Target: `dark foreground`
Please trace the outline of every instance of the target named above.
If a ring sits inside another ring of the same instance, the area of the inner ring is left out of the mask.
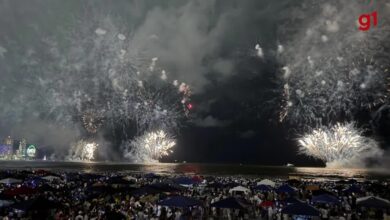
[[[40,169],[41,165],[37,164],[24,167],[19,163],[20,167],[8,167],[4,165],[0,174],[0,218],[5,219],[140,219],[388,219],[390,208],[390,183],[383,174],[378,182],[373,176],[365,179],[362,172],[353,174],[358,178],[352,179],[348,178],[340,179],[341,175],[316,175],[304,176],[292,168],[287,169],[280,175],[271,175],[270,171],[263,171],[269,179],[252,174],[243,176],[237,175],[206,175],[201,172],[202,167],[198,165],[169,165],[171,172],[152,173],[143,166],[145,172],[123,169],[100,169],[100,164],[84,164],[76,163],[68,165],[68,169],[61,168],[57,163],[50,163],[52,169]],[[294,174],[294,179],[288,179],[289,174]],[[161,170],[165,166],[155,165]]]

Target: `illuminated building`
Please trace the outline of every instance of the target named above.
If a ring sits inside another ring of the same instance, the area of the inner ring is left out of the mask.
[[[18,151],[19,149],[18,156],[20,158],[25,158],[26,156],[26,150],[27,144],[25,139],[24,138],[20,141],[19,146],[19,147]]]

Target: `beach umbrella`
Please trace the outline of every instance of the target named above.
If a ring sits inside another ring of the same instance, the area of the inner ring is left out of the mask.
[[[256,184],[259,185],[267,185],[273,187],[275,187],[275,182],[272,181],[268,179],[264,179],[262,180]]]
[[[390,208],[390,201],[379,197],[369,196],[368,197],[364,197],[360,198],[357,199],[356,204],[359,206],[371,208],[386,209]]]
[[[276,192],[281,193],[293,193],[297,190],[296,189],[288,185],[283,185],[279,187],[276,189]]]
[[[156,184],[151,184],[150,187],[151,187],[162,192],[176,192],[184,190],[185,188],[179,185],[170,184],[164,183],[154,183]]]
[[[185,177],[179,177],[175,179],[174,178],[173,182],[180,185],[187,186],[191,186],[197,183],[197,182],[192,179],[193,178]]]
[[[50,181],[57,180],[61,180],[61,178],[57,176],[51,175],[47,175],[49,176],[40,177],[43,179],[52,182]]]
[[[246,209],[248,206],[244,201],[234,197],[228,197],[228,198],[220,200],[220,201],[215,202],[211,204],[211,207],[220,208],[237,209]]]
[[[272,188],[268,185],[258,185],[253,188],[255,190],[269,192],[267,191],[272,191]]]
[[[270,201],[264,201],[260,203],[260,206],[263,207],[270,207],[274,206],[274,202]]]
[[[313,196],[323,195],[324,194],[333,195],[335,194],[327,190],[323,189],[318,189],[320,190],[315,190],[312,192]]]
[[[291,204],[299,203],[302,203],[302,201],[294,197],[289,197],[285,199],[282,201],[288,205]]]
[[[244,193],[247,194],[250,192],[250,189],[247,188],[242,186],[237,186],[235,187],[230,189],[229,192],[229,193],[238,192]]]
[[[309,205],[305,203],[296,203],[289,205],[284,208],[283,208],[281,212],[284,214],[293,215],[314,216],[318,216],[320,215],[320,211],[312,206]]]
[[[130,192],[130,195],[137,197],[156,194],[163,192],[161,191],[160,190],[150,186],[144,186],[140,188]]]
[[[172,207],[187,207],[198,206],[202,205],[201,201],[188,197],[182,196],[173,196],[157,203],[158,205]]]
[[[6,179],[2,179],[1,178],[0,183],[4,184],[8,184],[8,185],[10,184],[21,183],[22,181],[23,180],[12,178],[4,178]]]
[[[312,201],[313,203],[317,203],[332,204],[339,204],[340,202],[337,197],[327,194],[321,194],[323,195],[313,196]]]
[[[203,178],[199,176],[193,176],[192,179],[194,181],[197,183],[199,183],[203,182]]]

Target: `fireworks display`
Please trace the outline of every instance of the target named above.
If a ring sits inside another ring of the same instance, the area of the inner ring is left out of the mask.
[[[36,117],[38,121],[43,121],[70,129],[76,133],[74,140],[81,139],[85,136],[94,139],[104,136],[110,144],[102,146],[118,148],[121,143],[129,140],[149,130],[160,129],[173,134],[179,130],[182,123],[188,119],[190,110],[187,106],[190,102],[191,91],[188,84],[170,78],[170,72],[160,68],[159,59],[149,54],[146,48],[134,43],[132,36],[119,31],[118,27],[108,18],[92,17],[87,19],[80,19],[73,31],[57,30],[63,38],[59,39],[51,36],[44,36],[34,45],[30,45],[28,49],[20,48],[21,53],[14,52],[15,60],[20,60],[19,68],[27,72],[20,83],[27,83],[21,86],[31,89],[25,94],[13,97],[15,106],[27,106],[38,111],[27,115],[23,108],[13,109],[2,108],[0,114],[12,122],[23,121],[24,117]],[[72,147],[70,158],[91,159],[81,150],[83,143]],[[1,53],[7,53],[6,49],[2,49]]]
[[[90,161],[94,159],[95,159],[95,151],[97,150],[98,146],[98,144],[94,142],[90,142],[85,140],[81,140],[71,145],[71,147],[69,150],[68,160],[77,161]]]
[[[148,132],[142,135],[127,143],[125,143],[123,147],[126,153],[125,157],[130,159],[135,162],[140,163],[151,163],[158,162],[159,159],[172,153],[172,147],[176,144],[174,139],[168,135],[164,130],[159,130],[155,132]]]
[[[372,157],[381,156],[383,152],[379,147],[376,141],[362,135],[363,130],[356,128],[353,123],[339,124],[329,127],[323,127],[318,129],[314,129],[310,132],[299,139],[300,151],[301,153],[321,160],[327,163],[327,166],[355,166],[364,164],[363,160]]]

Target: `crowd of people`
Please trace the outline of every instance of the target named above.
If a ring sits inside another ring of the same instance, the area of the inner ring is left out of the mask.
[[[130,219],[145,220],[170,219],[174,220],[185,219],[272,219],[280,220],[291,219],[336,219],[340,220],[365,219],[390,219],[390,187],[387,180],[375,181],[349,179],[345,180],[293,179],[263,179],[239,176],[229,177],[224,176],[170,175],[116,173],[87,173],[51,172],[43,170],[27,171],[14,171],[9,170],[0,172],[0,219],[53,219],[57,220],[68,219],[82,220],[99,219]]]

